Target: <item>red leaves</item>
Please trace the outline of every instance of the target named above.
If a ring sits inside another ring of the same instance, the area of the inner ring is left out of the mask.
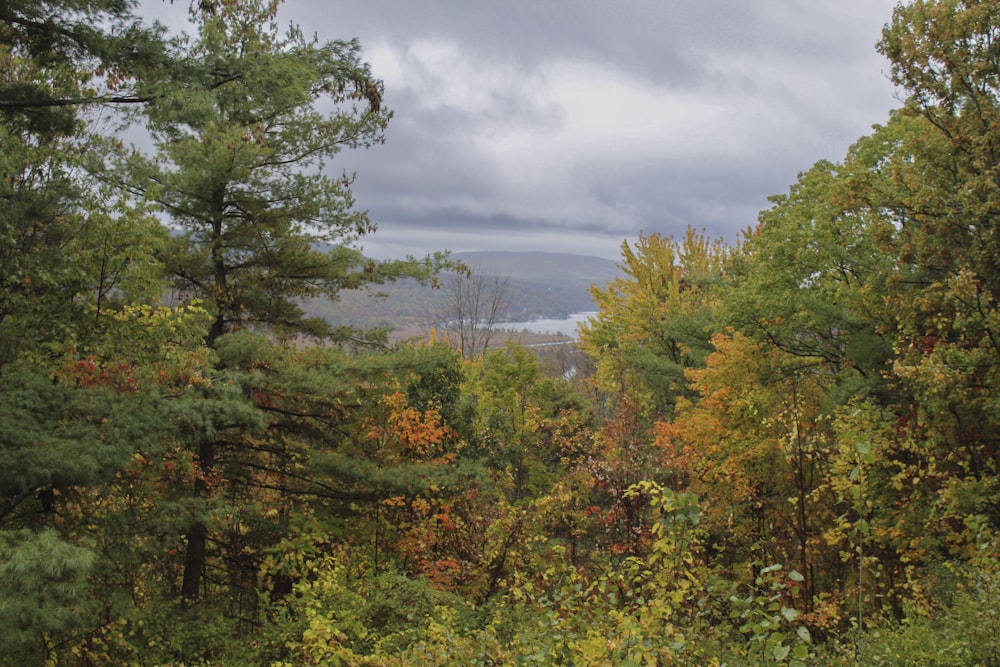
[[[136,366],[126,362],[99,362],[90,355],[84,358],[68,361],[64,367],[61,375],[75,382],[78,386],[86,388],[107,387],[124,394],[138,391],[140,385]]]

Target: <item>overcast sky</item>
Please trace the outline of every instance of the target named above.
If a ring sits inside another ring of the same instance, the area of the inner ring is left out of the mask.
[[[849,146],[902,103],[887,77],[888,63],[874,50],[883,25],[890,19],[894,0],[286,0],[281,16],[326,40],[357,37],[376,77],[385,81],[385,104],[395,112],[384,146],[345,155],[332,168],[358,172],[354,190],[359,208],[367,209],[380,230],[362,243],[368,254],[384,259],[439,250],[547,250],[619,259],[622,240],[634,241],[641,231],[680,235],[690,225],[731,242],[756,220],[769,195],[786,192],[799,174],[821,158],[840,162]],[[146,0],[147,13],[176,26],[185,13],[186,3]]]

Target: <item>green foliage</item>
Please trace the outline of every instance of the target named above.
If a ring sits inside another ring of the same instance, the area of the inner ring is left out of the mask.
[[[145,70],[163,63],[166,49],[160,29],[143,25],[132,12],[134,3],[115,0],[16,0],[5,4],[0,19],[0,53],[7,75],[0,89],[0,111],[5,125],[43,136],[68,135],[78,129],[77,110],[84,105],[103,103],[133,103],[139,101],[134,96],[135,77]]]
[[[15,498],[47,488],[64,488],[80,484],[85,485],[108,479],[128,459],[133,447],[144,439],[142,433],[146,426],[137,412],[139,402],[102,387],[82,388],[54,381],[24,364],[5,368],[0,378],[0,419],[9,426],[0,433],[0,454],[3,471],[0,475],[0,494],[7,498]],[[14,508],[8,505],[3,514]]]
[[[676,397],[684,394],[683,369],[702,363],[707,353],[710,334],[708,330],[713,306],[712,287],[722,279],[723,265],[729,252],[723,245],[689,229],[683,242],[657,235],[641,236],[634,249],[626,242],[622,247],[623,260],[620,267],[625,276],[612,281],[605,287],[596,286],[591,290],[600,312],[580,332],[581,346],[597,360],[596,378],[603,390],[615,398],[625,391],[638,391],[643,404],[662,412],[670,407]]]
[[[941,591],[935,608],[923,610],[913,607],[902,621],[875,624],[863,635],[857,644],[833,643],[821,648],[817,655],[824,665],[852,665],[859,664],[901,667],[914,664],[943,666],[976,665],[995,665],[1000,659],[1000,602],[996,566],[995,545],[984,541],[980,558],[976,558],[972,564],[945,564]]]
[[[443,255],[378,264],[365,261],[353,242],[376,229],[365,212],[353,210],[352,177],[327,175],[326,163],[344,149],[377,145],[391,114],[381,106],[382,87],[360,58],[357,42],[320,43],[306,38],[296,26],[280,32],[274,2],[224,3],[199,15],[197,40],[188,48],[194,67],[183,81],[150,76],[141,86],[156,93],[144,112],[157,152],[152,156],[121,152],[115,171],[107,176],[151,201],[169,217],[176,231],[161,254],[165,268],[182,294],[202,299],[216,318],[210,333],[212,339],[241,326],[267,326],[279,332],[326,336],[332,331],[323,321],[305,318],[299,302],[320,296],[335,298],[339,290],[411,276],[426,280],[445,262]]]
[[[898,360],[895,372],[922,407],[919,416],[930,437],[942,443],[960,442],[962,463],[975,477],[997,473],[993,464],[999,446],[992,434],[998,418],[992,397],[998,363],[996,333],[1000,276],[993,211],[998,197],[996,147],[999,137],[996,120],[1000,112],[995,95],[997,72],[989,46],[999,16],[991,3],[917,2],[896,12],[879,47],[892,60],[894,81],[906,88],[908,97],[904,114],[913,117],[916,130],[900,143],[890,159],[898,185],[881,203],[902,210],[899,239],[900,256],[911,268],[899,272],[916,287],[898,290]]]
[[[391,572],[375,575],[356,572],[356,563],[348,567],[343,552],[299,560],[301,565],[311,576],[296,583],[290,600],[266,608],[265,613],[274,615],[260,647],[272,653],[275,664],[299,664],[303,661],[313,664],[351,665],[384,664],[384,659],[406,654],[414,644],[425,641],[430,627],[436,623],[439,629],[444,618],[458,628],[464,623],[457,614],[468,617],[468,608],[456,597],[433,588],[424,579],[413,579]]]
[[[352,177],[331,177],[327,163],[343,150],[378,144],[389,119],[381,89],[353,41],[321,43],[277,26],[276,2],[204,2],[192,8],[197,36],[170,41],[135,22],[128,3],[17,1],[0,10],[0,116],[0,589],[1,664],[686,665],[997,664],[1000,425],[1000,255],[997,250],[999,80],[992,47],[1000,16],[993,3],[919,0],[897,8],[881,42],[907,106],[851,148],[842,164],[820,161],[774,202],[739,248],[728,248],[690,230],[681,242],[650,235],[623,246],[622,277],[592,291],[601,311],[581,336],[596,376],[570,380],[524,348],[510,345],[469,363],[444,344],[388,346],[305,316],[302,301],[406,277],[432,281],[447,257],[368,264],[355,244],[375,226],[352,201]],[[155,144],[146,155],[88,135],[79,104],[138,101]]]
[[[539,428],[539,398],[545,394],[548,380],[540,378],[537,361],[529,352],[515,345],[510,345],[503,349],[486,353],[482,360],[471,365],[469,372],[472,382],[466,392],[477,399],[473,410],[477,417],[475,445],[499,469],[520,465],[515,459],[525,452]],[[512,469],[508,473],[515,477],[519,472]],[[522,484],[523,480],[514,483]]]
[[[804,581],[804,576],[793,569],[785,576],[780,565],[776,564],[761,568],[754,582],[754,590],[745,597],[737,596],[731,597],[732,607],[730,617],[741,622],[739,629],[747,639],[744,657],[753,665],[787,665],[791,667],[803,667],[813,655],[810,650],[811,636],[807,626],[794,624],[802,616],[797,609],[784,605],[787,596],[796,597],[799,593],[798,584]]]
[[[648,558],[625,558],[600,574],[590,577],[573,566],[562,547],[553,547],[546,557],[546,566],[514,586],[502,605],[494,609],[492,622],[473,633],[484,652],[471,658],[470,664],[492,664],[505,661],[514,664],[675,664],[686,665],[759,664],[802,664],[811,657],[811,638],[795,610],[782,602],[798,593],[795,587],[801,576],[793,572],[783,578],[776,575],[780,567],[764,568],[755,587],[747,590],[721,577],[705,562],[697,501],[688,494],[676,494],[648,481],[632,488],[629,493],[647,495],[653,515],[652,530],[655,536]]]
[[[724,292],[721,320],[754,337],[801,359],[803,364],[824,364],[823,372],[838,375],[838,389],[830,393],[835,400],[844,400],[851,395],[879,390],[891,353],[891,340],[886,336],[883,287],[893,264],[878,243],[888,232],[889,222],[865,210],[844,210],[845,188],[844,169],[822,161],[799,178],[788,195],[773,197],[774,206],[760,215],[760,225],[748,236],[733,285]]]
[[[96,611],[100,602],[88,597],[87,577],[93,566],[96,557],[92,551],[69,543],[53,530],[32,531],[24,529],[0,532],[0,642],[4,649],[0,664],[15,664],[40,663],[52,649],[52,638],[64,635],[87,623],[88,616]]]

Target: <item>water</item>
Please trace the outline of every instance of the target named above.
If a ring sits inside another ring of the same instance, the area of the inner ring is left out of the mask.
[[[595,315],[596,311],[570,314],[567,318],[551,319],[542,319],[526,322],[503,322],[496,325],[497,329],[513,331],[521,331],[526,330],[534,333],[554,335],[559,334],[576,339],[578,334],[577,330],[578,325],[585,322]]]

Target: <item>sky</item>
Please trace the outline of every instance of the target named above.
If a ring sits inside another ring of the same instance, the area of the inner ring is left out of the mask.
[[[888,78],[889,63],[874,48],[897,0],[375,0],[285,0],[280,16],[324,41],[357,38],[376,78],[385,82],[385,103],[394,113],[383,146],[342,153],[330,168],[357,173],[354,189],[358,208],[367,210],[380,229],[361,243],[368,255],[384,260],[436,251],[539,250],[620,259],[622,242],[634,243],[641,233],[681,236],[689,225],[731,243],[769,206],[768,196],[787,192],[799,174],[821,159],[841,161],[851,144],[888,119],[889,111],[903,104]],[[144,0],[143,12],[172,26],[182,25],[188,3]]]

